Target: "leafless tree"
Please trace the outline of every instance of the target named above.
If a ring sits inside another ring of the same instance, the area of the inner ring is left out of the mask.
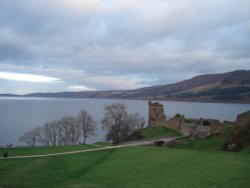
[[[20,141],[26,142],[29,146],[35,146],[38,140],[38,135],[36,130],[31,130],[29,131],[24,133],[24,135],[19,138],[19,142]]]
[[[35,146],[36,143],[39,143],[44,146],[69,145],[74,145],[78,144],[81,139],[83,139],[83,142],[86,143],[86,139],[95,134],[97,124],[96,122],[89,113],[85,111],[81,111],[78,115],[78,117],[77,118],[73,117],[69,117],[65,116],[61,120],[57,121],[48,122],[44,124],[44,125],[33,130],[27,132],[22,136],[21,136],[19,140],[22,141],[26,142],[27,144],[31,146]]]
[[[83,138],[83,143],[86,144],[86,142],[87,138],[88,138],[93,135],[94,135],[96,130],[97,130],[97,123],[87,111],[80,111],[77,118],[79,127],[80,130]]]
[[[80,138],[80,133],[78,125],[76,119],[73,117],[63,117],[60,122],[61,122],[61,127],[60,125],[61,130],[60,135],[61,133],[62,142],[63,140],[64,145],[73,145],[78,143]]]
[[[140,114],[138,113],[132,113],[134,114],[129,114],[128,121],[128,125],[129,123],[132,132],[138,129],[144,128],[145,122],[145,118],[140,116]]]
[[[48,125],[46,124],[48,124],[47,122],[44,126],[38,127],[36,128],[38,136],[38,139],[40,143],[44,146],[49,146],[50,144],[50,142],[49,137],[50,137],[48,129]]]
[[[63,117],[61,120],[61,136],[63,144],[64,145],[69,145],[70,143],[70,129],[69,124],[71,124],[71,122],[72,118],[70,117]]]
[[[107,140],[111,140],[114,144],[118,144],[119,143],[128,137],[128,135],[141,126],[142,121],[141,123],[142,118],[137,114],[128,114],[128,113],[124,104],[122,103],[113,103],[113,104],[105,106],[105,114],[103,119],[102,120],[103,128],[107,130]]]
[[[50,144],[48,145],[56,146],[58,141],[59,133],[59,128],[60,124],[59,121],[51,121],[53,122],[46,123],[43,127],[43,134],[45,135],[42,135],[46,138],[45,140]]]

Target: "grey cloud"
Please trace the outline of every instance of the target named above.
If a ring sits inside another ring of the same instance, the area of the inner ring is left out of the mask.
[[[249,33],[250,13],[248,9],[250,5],[249,0],[229,1],[218,1],[214,0],[207,2],[193,0],[177,1],[172,0],[164,1],[143,0],[137,1],[130,0],[112,1],[108,3],[97,0],[80,1],[76,0],[29,0],[17,1],[1,0],[0,5],[0,70],[38,74],[44,73],[49,76],[58,77],[64,81],[56,88],[61,91],[71,85],[83,85],[89,88],[102,89],[119,88],[122,84],[125,89],[140,87],[147,85],[164,84],[182,80],[202,73],[224,72],[239,69],[245,69],[249,68],[250,59],[249,55],[250,47],[250,37]]]

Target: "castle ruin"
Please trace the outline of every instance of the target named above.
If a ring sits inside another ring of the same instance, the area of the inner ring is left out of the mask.
[[[236,125],[239,126],[243,126],[249,122],[250,122],[250,110],[248,111],[237,115],[236,121]]]
[[[158,102],[154,102],[150,101],[148,103],[148,125],[151,127],[159,127],[163,126],[174,130],[184,135],[185,136],[203,138],[207,137],[211,135],[218,134],[221,130],[222,125],[220,121],[216,120],[208,119],[188,119],[193,121],[190,122],[186,121],[184,116],[179,115],[174,117],[167,120],[165,115],[164,112],[164,106]]]
[[[154,102],[150,101],[148,103],[148,111],[149,113],[148,118],[149,116],[148,121],[148,125],[151,126],[164,125],[166,121],[166,117],[164,113],[164,110],[163,105],[158,102]]]

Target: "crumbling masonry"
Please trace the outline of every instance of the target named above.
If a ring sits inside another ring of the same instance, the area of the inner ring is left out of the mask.
[[[184,116],[179,116],[171,118],[167,120],[165,115],[164,113],[164,109],[163,105],[158,102],[153,102],[149,101],[148,104],[148,110],[149,114],[148,119],[148,125],[151,127],[158,127],[163,126],[174,130],[178,132],[179,132],[185,136],[194,137],[204,138],[214,134],[218,134],[221,130],[222,125],[220,121],[217,120],[205,119],[194,120],[192,123],[186,122]]]

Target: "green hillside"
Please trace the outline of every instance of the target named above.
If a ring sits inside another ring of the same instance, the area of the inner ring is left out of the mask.
[[[240,103],[250,103],[250,70],[239,70],[231,72],[216,74],[209,74],[196,76],[190,79],[185,80],[176,83],[163,85],[159,85],[141,88],[133,90],[124,90],[102,91],[94,91],[72,92],[46,93],[33,93],[25,95],[20,95],[23,97],[28,97],[71,98],[92,98],[103,99],[107,98],[112,99],[122,99],[163,100],[182,101],[205,102],[217,102]],[[0,96],[15,97],[19,95],[4,94],[0,94]]]
[[[36,155],[40,155],[57,153],[64,152],[76,151],[90,149],[94,148],[98,148],[98,146],[96,145],[76,145],[72,146],[58,146],[50,147],[52,146],[44,147],[46,146],[39,147],[35,147],[17,148],[0,148],[0,153],[2,157],[4,152],[8,152],[9,157],[14,156],[21,156]]]
[[[38,187],[55,188],[76,188],[80,187],[93,188],[160,188],[165,187],[172,188],[185,187],[200,188],[223,187],[228,188],[233,187],[247,188],[250,184],[249,173],[250,175],[250,158],[249,154],[241,153],[217,152],[209,152],[193,150],[177,149],[154,147],[135,147],[100,151],[60,156],[31,159],[8,159],[0,160],[0,187],[4,187],[12,188],[16,187],[21,188]]]

